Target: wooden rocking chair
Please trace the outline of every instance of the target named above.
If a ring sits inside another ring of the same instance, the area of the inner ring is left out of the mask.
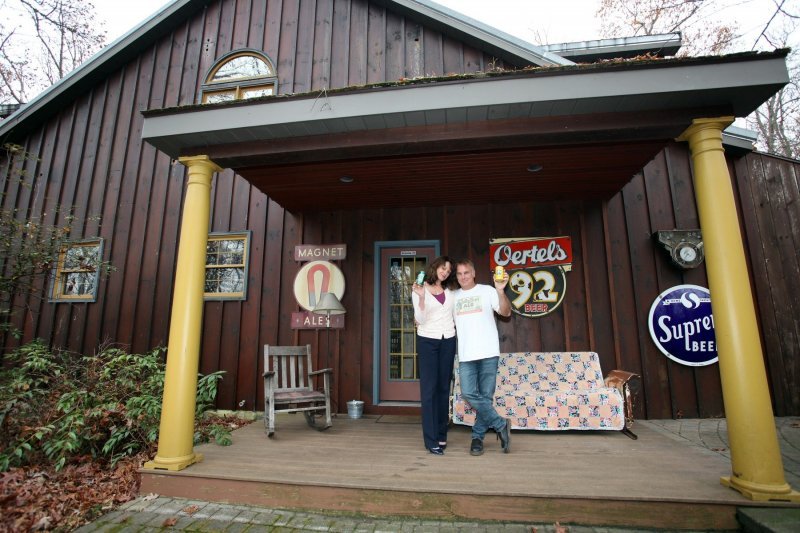
[[[321,432],[331,426],[330,381],[332,372],[330,368],[312,371],[311,345],[299,346],[278,346],[264,345],[264,392],[265,396],[264,417],[265,427],[268,437],[273,437],[275,430],[275,413],[302,412],[309,426]],[[313,377],[323,377],[323,388],[319,391],[313,387]],[[325,419],[323,424],[323,413]]]

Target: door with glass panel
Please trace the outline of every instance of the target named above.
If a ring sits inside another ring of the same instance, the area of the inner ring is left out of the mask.
[[[410,246],[406,247],[382,248],[380,256],[381,265],[380,274],[380,378],[379,401],[419,402],[419,379],[416,346],[416,334],[411,295],[411,286],[420,270],[424,270],[434,257],[435,251],[433,246]]]

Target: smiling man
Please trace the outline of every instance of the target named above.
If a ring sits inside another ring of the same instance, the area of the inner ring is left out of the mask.
[[[456,274],[460,289],[455,292],[454,311],[458,342],[459,371],[462,395],[476,411],[477,415],[472,430],[470,454],[476,456],[483,455],[483,442],[486,431],[490,428],[496,430],[503,452],[509,453],[511,421],[501,417],[494,408],[494,394],[500,349],[495,313],[507,317],[511,315],[511,305],[504,291],[510,277],[504,271],[502,280],[494,279],[494,287],[475,283],[475,266],[471,260],[460,260],[456,266]]]

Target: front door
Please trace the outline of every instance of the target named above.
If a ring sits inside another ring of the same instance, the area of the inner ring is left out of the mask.
[[[411,242],[406,245],[387,245],[380,248],[380,262],[379,277],[380,289],[379,308],[376,312],[380,315],[379,356],[380,376],[378,397],[380,402],[418,402],[420,398],[416,345],[416,336],[411,295],[411,286],[420,270],[425,270],[436,254],[436,246],[426,241],[425,244]]]

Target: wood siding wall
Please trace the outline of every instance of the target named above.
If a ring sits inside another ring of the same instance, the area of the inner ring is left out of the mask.
[[[750,273],[761,329],[775,413],[778,417],[800,414],[800,165],[797,161],[778,158],[762,154],[751,154],[734,162],[732,173],[737,190],[741,207],[740,218],[750,263]]]
[[[674,269],[650,236],[655,229],[698,228],[687,147],[675,143],[662,152],[609,201],[459,206],[457,198],[444,208],[367,210],[306,215],[291,214],[228,170],[214,180],[210,232],[252,230],[247,300],[206,303],[200,372],[226,370],[218,401],[219,408],[255,409],[261,407],[262,344],[311,343],[317,356],[335,367],[336,408],[343,413],[350,398],[372,398],[373,243],[378,240],[440,239],[443,252],[488,266],[488,242],[491,237],[570,235],[576,263],[567,277],[567,297],[557,312],[540,319],[513,317],[500,325],[503,350],[598,350],[604,369],[620,368],[643,373],[643,394],[636,416],[654,418],[721,416],[723,412],[717,366],[690,369],[667,360],[650,341],[645,321],[651,302],[662,290],[679,283],[706,285],[704,266],[685,272]],[[194,103],[202,78],[218,57],[235,48],[248,47],[263,50],[276,62],[281,93],[293,93],[418,76],[489,69],[492,58],[362,0],[227,1],[215,2],[93,88],[27,138],[22,147],[40,160],[10,163],[26,171],[21,187],[2,172],[2,207],[54,224],[65,219],[64,207],[73,206],[79,223],[72,237],[104,237],[106,258],[117,270],[101,282],[96,303],[48,303],[32,297],[17,320],[26,340],[41,336],[57,346],[87,353],[109,340],[139,352],[166,344],[186,169],[141,141],[142,110]],[[731,162],[740,199],[777,415],[800,415],[798,362],[798,304],[800,297],[797,164],[755,154]],[[325,332],[290,330],[290,315],[297,310],[291,286],[299,265],[292,259],[295,244],[342,243],[348,245],[348,258],[340,264],[347,281],[345,331],[330,331],[330,351]],[[3,345],[11,349],[19,343],[8,336]]]

